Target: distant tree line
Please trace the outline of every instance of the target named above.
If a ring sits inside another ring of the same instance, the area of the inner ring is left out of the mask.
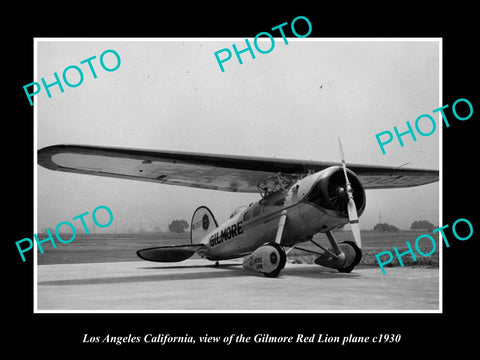
[[[415,230],[420,230],[431,231],[435,228],[434,224],[433,224],[426,220],[418,220],[411,223],[410,229]],[[398,232],[399,228],[393,225],[386,223],[379,223],[374,226],[373,230],[381,232]]]
[[[416,229],[432,231],[435,227],[434,224],[433,224],[426,220],[417,220],[419,221],[414,221],[411,225],[410,229]]]
[[[388,224],[389,223],[379,223],[374,226],[373,230],[381,232],[398,232],[399,230],[396,226]]]
[[[184,233],[189,227],[189,225],[187,221],[182,219],[180,220],[173,220],[168,226],[169,231],[176,233]]]

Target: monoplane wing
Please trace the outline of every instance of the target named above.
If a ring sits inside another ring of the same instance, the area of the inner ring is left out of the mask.
[[[137,180],[208,189],[236,192],[256,193],[261,182],[276,175],[292,179],[299,178],[309,173],[320,171],[328,167],[340,164],[333,162],[293,160],[285,159],[183,152],[150,150],[77,145],[54,145],[38,150],[38,163],[44,167],[52,170],[93,175]],[[438,181],[439,174],[438,170],[433,170],[350,164],[347,167],[357,174],[366,189],[396,188],[416,186]]]

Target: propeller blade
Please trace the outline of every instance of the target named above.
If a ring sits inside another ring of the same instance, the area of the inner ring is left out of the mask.
[[[344,154],[342,145],[340,137],[338,137],[339,148],[341,157],[342,163],[345,164]]]
[[[349,200],[347,208],[348,212],[349,223],[350,223],[354,239],[358,247],[361,248],[361,238],[359,222],[358,218],[358,214],[355,203],[353,199],[353,190],[349,181],[347,174],[346,166],[343,149],[340,137],[338,137],[339,147],[343,170],[345,176],[347,192]]]
[[[358,215],[355,203],[353,199],[354,198],[350,199],[349,198],[348,206],[348,210],[349,222],[351,226],[352,231],[355,242],[360,249],[361,247],[361,236]]]
[[[352,190],[351,187],[350,183],[348,179],[347,173],[346,166],[343,149],[340,137],[338,137],[339,149],[341,157],[342,166],[346,182],[347,192],[350,198],[352,197],[351,190]]]

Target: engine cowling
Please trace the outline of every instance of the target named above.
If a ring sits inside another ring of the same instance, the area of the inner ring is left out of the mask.
[[[268,243],[270,244],[263,245],[258,248],[251,254],[244,258],[243,265],[244,268],[260,273],[268,277],[277,277],[282,269],[285,267],[286,261],[286,254],[282,247],[276,243]]]
[[[342,167],[338,166],[333,166],[321,172],[323,173],[311,189],[305,200],[318,206],[332,214],[342,217],[348,217],[348,195],[346,187],[345,178]],[[348,178],[353,191],[353,199],[357,209],[358,217],[362,214],[365,208],[366,200],[365,191],[357,175],[352,171],[347,169]]]

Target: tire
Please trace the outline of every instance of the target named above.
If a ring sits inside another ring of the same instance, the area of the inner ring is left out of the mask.
[[[282,269],[284,269],[286,264],[286,254],[282,246],[274,242],[270,242],[267,246],[271,246],[275,248],[278,252],[280,255],[280,259],[275,260],[278,261],[278,265],[276,269],[268,273],[263,273],[264,276],[267,277],[273,278],[278,276]]]
[[[355,242],[350,241],[347,241],[340,243],[339,246],[344,245],[342,251],[346,252],[343,250],[346,249],[345,246],[350,246],[348,247],[353,248],[354,254],[354,259],[352,263],[346,267],[338,268],[336,269],[341,273],[350,273],[359,263],[362,257],[362,253],[361,249],[357,246]]]

